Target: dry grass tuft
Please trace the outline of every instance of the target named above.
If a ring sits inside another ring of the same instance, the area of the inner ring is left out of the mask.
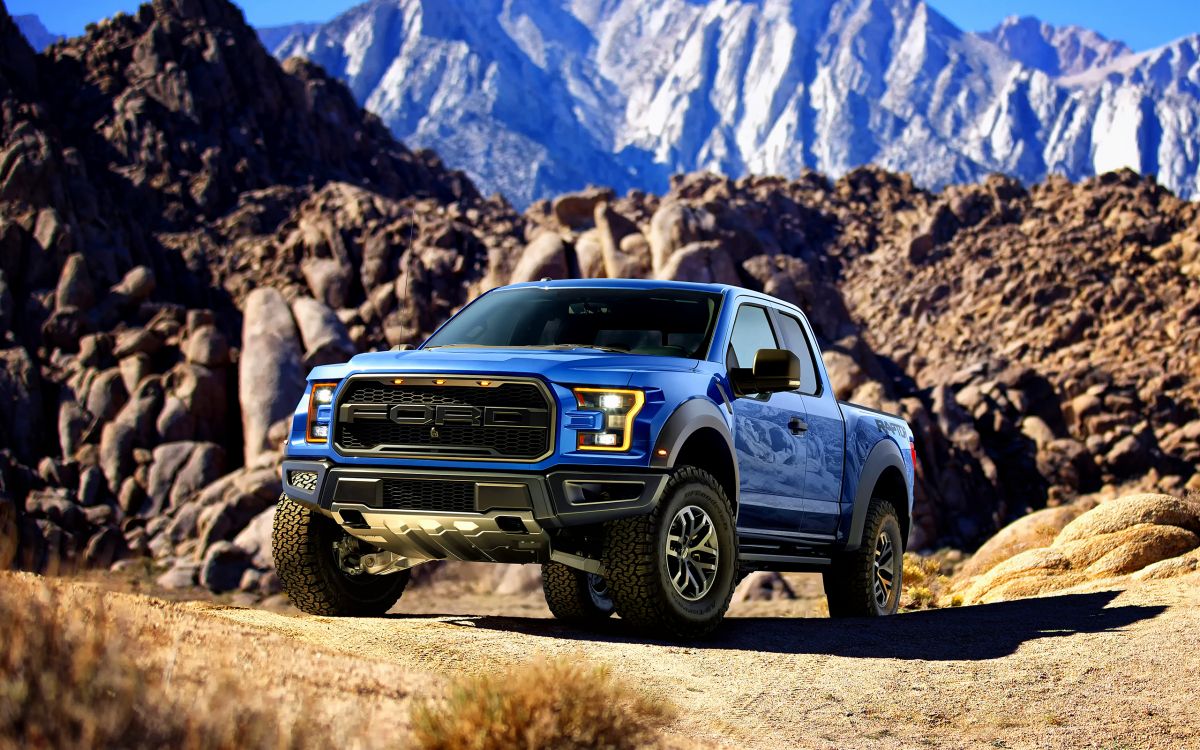
[[[664,703],[651,700],[614,677],[607,668],[562,659],[528,665],[496,674],[466,677],[456,683],[445,700],[414,704],[413,719],[415,746],[424,750],[514,750],[518,748],[551,748],[571,750],[642,748],[658,745],[656,731],[672,718],[675,710]]]
[[[948,595],[950,580],[949,574],[954,567],[943,552],[925,556],[906,552],[903,561],[903,590],[901,600],[901,608],[909,610],[959,606],[963,603],[962,595]]]
[[[295,748],[328,746],[326,734],[302,723],[284,723],[273,712],[255,707],[253,697],[238,689],[231,675],[211,675],[208,690],[190,705],[180,705],[158,674],[140,667],[132,656],[138,649],[117,622],[110,621],[102,610],[85,608],[69,609],[48,589],[32,597],[0,590],[0,629],[6,642],[0,656],[0,750],[23,748],[121,747],[133,750],[168,747],[195,750],[226,748]]]

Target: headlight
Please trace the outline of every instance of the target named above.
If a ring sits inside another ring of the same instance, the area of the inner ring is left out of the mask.
[[[307,433],[306,438],[308,442],[319,443],[326,443],[330,436],[333,396],[338,384],[334,383],[315,383],[312,388],[310,395],[308,412]]]
[[[577,388],[573,390],[581,410],[598,411],[603,414],[602,429],[598,431],[579,431],[577,446],[579,450],[613,451],[626,451],[631,447],[634,418],[644,405],[645,397],[641,390],[630,390],[587,388]]]

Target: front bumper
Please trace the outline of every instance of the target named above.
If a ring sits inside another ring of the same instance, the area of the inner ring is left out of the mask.
[[[558,529],[594,524],[651,511],[668,479],[666,471],[652,469],[630,470],[602,470],[592,467],[562,467],[545,473],[463,471],[435,468],[407,469],[338,465],[326,461],[286,460],[283,465],[284,493],[296,501],[325,512],[339,522],[346,531],[374,545],[416,561],[436,559],[505,562],[542,562],[549,559],[551,536]]]

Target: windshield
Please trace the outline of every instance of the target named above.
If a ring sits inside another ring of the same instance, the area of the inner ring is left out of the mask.
[[[461,311],[427,341],[424,348],[458,346],[463,347],[594,348],[638,354],[702,359],[706,354],[720,301],[720,294],[668,289],[542,288],[527,287],[497,291],[484,295]]]

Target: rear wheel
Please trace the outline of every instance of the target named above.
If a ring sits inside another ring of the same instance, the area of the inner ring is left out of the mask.
[[[603,578],[598,575],[575,569],[558,562],[542,564],[542,581],[546,602],[552,613],[556,618],[569,622],[581,624],[600,622],[610,617],[615,609],[609,596],[607,584]]]
[[[610,594],[620,618],[652,632],[680,638],[700,637],[713,631],[724,618],[737,578],[737,540],[731,506],[721,486],[711,474],[695,467],[681,467],[672,475],[655,510],[651,514],[610,522],[602,561]]]
[[[276,509],[272,533],[273,554],[279,579],[289,599],[298,609],[311,614],[331,616],[379,616],[385,614],[400,598],[410,578],[409,570],[384,575],[373,575],[362,570],[360,557],[377,550],[344,532],[331,518],[282,496]]]
[[[898,519],[894,506],[885,500],[873,498],[868,510],[863,532],[863,541],[859,549],[840,555],[823,575],[825,589],[831,617],[869,617],[891,615],[897,612],[903,581],[903,542]]]

